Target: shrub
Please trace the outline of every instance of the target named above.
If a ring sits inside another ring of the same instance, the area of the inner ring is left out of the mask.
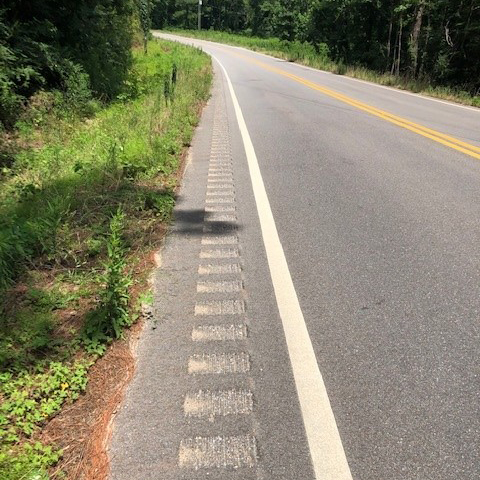
[[[93,114],[95,110],[95,106],[93,102],[92,93],[90,86],[90,77],[81,66],[72,62],[68,62],[68,66],[65,70],[63,81],[64,100],[64,104],[67,109],[81,115],[87,116]]]

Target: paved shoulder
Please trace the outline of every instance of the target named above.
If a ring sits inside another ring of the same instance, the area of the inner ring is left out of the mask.
[[[259,230],[243,152],[227,99],[221,72],[217,72],[212,99],[205,111],[194,141],[191,156],[175,213],[175,221],[162,252],[162,267],[157,271],[155,285],[155,315],[152,323],[146,326],[139,346],[137,372],[115,422],[110,454],[112,480],[185,479],[290,479],[302,471],[302,479],[313,478],[288,360],[271,286],[266,280],[268,276],[265,254],[260,247]]]

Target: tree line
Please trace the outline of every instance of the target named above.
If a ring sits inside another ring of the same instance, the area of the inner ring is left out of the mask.
[[[263,37],[275,37],[287,42],[306,42],[335,61],[423,81],[430,84],[458,88],[477,96],[480,92],[480,0],[202,0],[202,28]],[[131,62],[131,47],[135,33],[141,30],[145,46],[151,18],[154,28],[174,27],[196,29],[198,0],[37,0],[3,0],[0,10],[0,131],[13,128],[25,105],[36,92],[44,90],[57,92],[71,104],[83,104],[91,97],[106,100],[114,99],[122,90]]]
[[[106,101],[116,97],[123,87],[131,62],[131,48],[134,35],[139,29],[145,8],[150,0],[2,0],[0,8],[0,129],[12,129],[29,97],[41,90],[53,91],[80,103],[90,96]]]
[[[264,37],[277,37],[286,41],[309,42],[324,52],[326,44],[331,58],[349,65],[363,66],[373,70],[423,80],[434,85],[442,85],[463,89],[475,95],[480,94],[480,0],[228,0],[203,0],[202,15],[202,28],[220,30]],[[153,8],[153,25],[157,28],[174,27],[191,29],[197,26],[197,0],[157,0]]]

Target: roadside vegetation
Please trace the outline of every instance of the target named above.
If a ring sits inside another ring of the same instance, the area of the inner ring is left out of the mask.
[[[189,0],[158,0],[153,9],[153,27],[171,31],[188,36],[240,46],[313,67],[373,82],[475,106],[480,106],[480,11],[477,1],[445,0],[383,0],[376,2],[367,0],[235,0],[227,3],[216,0],[205,1],[202,13],[202,31],[195,30],[197,23],[196,3]]]
[[[152,253],[159,245],[172,212],[183,153],[188,146],[202,106],[208,97],[211,80],[210,59],[199,50],[163,41],[139,42],[132,52],[127,40],[128,53],[119,45],[126,61],[111,82],[92,65],[92,74],[68,51],[68,74],[50,77],[46,67],[37,69],[44,78],[28,88],[23,88],[36,75],[16,72],[6,79],[5,68],[0,74],[2,117],[0,165],[0,478],[7,480],[39,480],[69,477],[62,470],[62,451],[57,444],[43,441],[42,431],[63,408],[76,400],[87,387],[90,368],[141,314],[149,297],[146,290],[148,271],[152,266]],[[20,50],[10,43],[11,67],[24,68],[13,58]],[[108,60],[108,52],[97,52],[99,65]],[[99,34],[96,41],[106,45]]]

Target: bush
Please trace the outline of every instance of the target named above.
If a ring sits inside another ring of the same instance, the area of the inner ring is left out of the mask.
[[[68,66],[69,68],[65,70],[63,81],[64,100],[64,104],[67,109],[81,115],[87,116],[93,114],[95,110],[90,83],[90,77],[81,66],[69,61]]]
[[[26,0],[5,0],[0,11],[0,121],[4,128],[12,130],[21,112],[21,107],[29,97],[39,90],[61,90],[65,96],[65,106],[71,106],[76,111],[91,114],[93,106],[90,89],[96,97],[103,99],[114,99],[121,90],[132,60],[132,52],[134,0],[95,0],[92,5],[87,6],[82,2],[71,2],[67,5],[59,0],[52,0],[48,2],[30,2]]]
[[[316,54],[315,49],[313,45],[307,42],[291,41],[285,41],[283,49],[287,52],[289,61],[299,61],[309,58],[313,58]]]
[[[20,108],[25,98],[17,92],[16,83],[16,79],[23,77],[27,79],[27,73],[34,73],[27,70],[22,70],[15,66],[17,59],[13,52],[5,46],[0,44],[0,121],[4,127],[11,128],[17,119]]]

